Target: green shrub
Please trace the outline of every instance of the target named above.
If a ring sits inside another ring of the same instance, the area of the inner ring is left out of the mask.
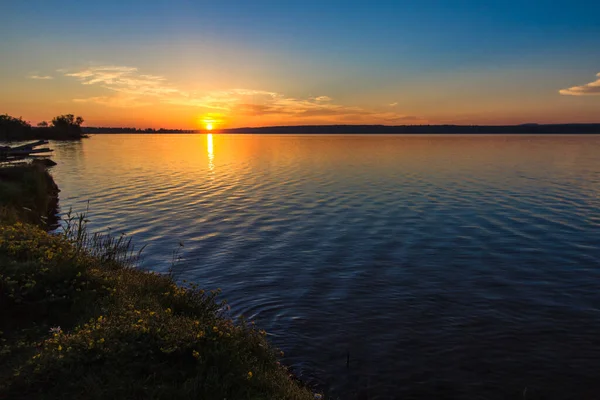
[[[125,267],[108,258],[103,262],[101,249],[87,250],[66,235],[51,235],[32,225],[19,223],[12,225],[0,225],[0,365],[0,398],[31,399],[83,398],[92,399],[237,399],[314,399],[312,391],[301,387],[277,360],[281,354],[266,341],[265,332],[243,321],[236,323],[222,315],[224,304],[216,301],[218,291],[204,291],[193,285],[186,287],[177,286],[170,277]]]

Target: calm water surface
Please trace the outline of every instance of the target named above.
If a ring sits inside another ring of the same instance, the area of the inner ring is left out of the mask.
[[[285,360],[304,379],[344,399],[539,399],[598,399],[600,393],[600,136],[451,136],[98,135],[78,143],[56,143],[54,175],[61,190],[61,209],[85,210],[89,202],[92,229],[131,234],[138,245],[147,245],[143,267],[166,273],[180,241],[185,243],[176,270],[179,278],[196,281],[206,288],[221,287],[235,314],[242,313],[270,332],[272,341],[286,352]]]

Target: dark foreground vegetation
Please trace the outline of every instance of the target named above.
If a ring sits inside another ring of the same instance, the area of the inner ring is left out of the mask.
[[[2,211],[0,226],[0,399],[241,399],[314,399],[313,392],[300,386],[278,361],[281,354],[266,341],[264,332],[243,321],[234,322],[223,315],[223,305],[215,300],[218,291],[204,291],[195,286],[177,286],[170,277],[133,269],[136,257],[129,241],[85,232],[85,217],[67,219],[62,234],[50,234],[45,231],[48,209],[57,188],[47,180],[50,176],[40,166],[0,167]]]
[[[82,117],[76,117],[71,114],[63,115],[55,117],[50,123],[42,122],[36,127],[32,127],[29,123],[20,117],[18,118],[5,114],[0,116],[0,141],[18,141],[38,139],[51,140],[77,140],[85,137],[81,126],[84,121]]]

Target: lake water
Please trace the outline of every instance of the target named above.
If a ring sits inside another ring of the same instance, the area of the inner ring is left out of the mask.
[[[343,399],[598,399],[600,388],[600,136],[298,136],[216,135],[98,135],[78,143],[52,143],[58,165],[52,170],[60,189],[61,210],[84,211],[89,201],[91,228],[132,235],[137,246],[146,245],[143,268],[167,272],[181,241],[184,245],[175,269],[178,278],[197,282],[206,289],[221,287],[235,314],[244,314],[270,333],[270,340],[285,351],[285,360],[301,378]]]

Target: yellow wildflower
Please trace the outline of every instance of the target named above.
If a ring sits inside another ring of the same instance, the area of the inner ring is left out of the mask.
[[[250,370],[247,375],[247,379],[251,379],[253,376],[253,374]]]
[[[192,354],[194,358],[198,359],[200,356],[199,352],[195,350],[193,350]]]
[[[104,340],[106,339],[102,338],[98,340],[98,343],[102,344],[106,341]]]

